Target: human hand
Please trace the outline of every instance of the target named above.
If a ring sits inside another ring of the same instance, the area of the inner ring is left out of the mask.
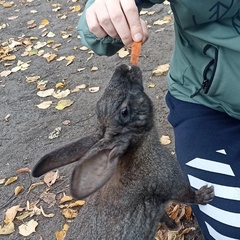
[[[89,29],[96,37],[101,38],[106,37],[107,35],[113,38],[120,38],[125,46],[130,47],[133,40],[137,42],[141,41],[144,43],[148,38],[148,32],[146,23],[139,17],[138,9],[135,3],[135,0],[96,0],[86,11],[86,19]]]

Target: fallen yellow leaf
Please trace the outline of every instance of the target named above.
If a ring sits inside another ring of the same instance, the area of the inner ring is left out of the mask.
[[[65,82],[60,82],[55,85],[56,89],[63,88],[67,85],[66,84]]]
[[[12,177],[11,177],[7,179],[4,185],[6,186],[9,185],[14,182],[17,181],[18,177],[16,176]]]
[[[75,102],[69,99],[64,99],[66,100],[60,100],[57,105],[56,108],[58,110],[62,110],[70,106]]]
[[[153,69],[152,75],[155,76],[160,76],[166,73],[166,71],[167,73],[170,67],[170,64],[164,64],[159,66],[154,70]]]
[[[8,55],[10,56],[6,56],[1,59],[4,61],[11,61],[16,59],[16,56],[14,55]]]
[[[35,82],[40,79],[40,76],[32,76],[30,77],[26,77],[26,82],[29,83]]]
[[[4,227],[0,226],[0,235],[8,235],[12,234],[15,230],[14,228],[14,224],[15,223],[11,222],[10,223],[3,226]]]
[[[70,61],[74,60],[75,58],[75,56],[71,55],[69,57],[68,55],[65,59],[65,60]]]
[[[36,187],[40,186],[44,184],[44,182],[40,182],[32,184],[31,185],[28,190],[28,192],[35,188]]]
[[[65,218],[69,219],[76,218],[78,214],[78,211],[73,209],[67,208],[66,208],[62,210],[62,214],[63,214]]]
[[[14,2],[13,1],[11,2],[3,2],[2,6],[5,8],[11,8],[13,6]]]
[[[63,196],[60,200],[60,202],[61,204],[72,200],[74,198],[72,196],[68,196],[67,195]]]
[[[85,202],[84,200],[78,200],[74,202],[69,204],[68,207],[72,208],[75,207],[82,206],[86,203]]]
[[[68,224],[64,224],[64,225],[61,231],[60,232],[56,232],[55,235],[57,240],[64,240],[66,235],[67,230],[68,232],[69,225]]]
[[[19,193],[21,193],[24,188],[23,186],[17,186],[14,191],[16,197]]]
[[[45,26],[49,24],[49,20],[45,19],[43,19],[40,24],[40,25],[44,25]]]

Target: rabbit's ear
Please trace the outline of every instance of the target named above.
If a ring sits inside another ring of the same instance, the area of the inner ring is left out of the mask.
[[[72,176],[71,185],[71,192],[74,197],[78,199],[83,199],[95,192],[99,189],[111,178],[115,171],[118,163],[119,158],[126,150],[128,146],[127,142],[120,145],[112,147],[104,148],[100,149],[90,156],[82,163],[74,169]]]
[[[77,161],[84,156],[87,151],[98,141],[99,141],[99,137],[94,135],[90,135],[67,145],[63,147],[53,151],[54,152],[49,153],[39,160],[39,161],[34,167],[32,174],[33,177],[39,177],[49,171],[54,169],[74,162]]]

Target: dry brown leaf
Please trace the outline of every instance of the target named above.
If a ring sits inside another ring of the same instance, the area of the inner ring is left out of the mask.
[[[59,172],[58,170],[56,171],[51,171],[45,174],[44,179],[44,181],[48,187],[52,186],[56,181],[58,178],[59,180]]]
[[[66,100],[60,100],[57,104],[56,109],[58,110],[62,110],[70,106],[75,102],[69,99],[64,99]]]
[[[167,212],[170,218],[174,220],[176,219],[179,213],[180,206],[181,205],[177,204],[171,209],[172,208],[168,209],[168,211]]]
[[[18,174],[28,172],[30,173],[31,172],[31,168],[30,170],[27,166],[26,168],[21,168],[17,170],[16,169],[16,174]]]
[[[11,177],[7,179],[4,185],[6,186],[9,185],[14,182],[17,181],[18,177],[16,176],[12,177]]]
[[[26,211],[21,214],[22,215],[16,216],[16,218],[17,220],[22,221],[28,217],[29,217],[31,213]]]
[[[61,231],[60,232],[56,232],[55,235],[57,240],[64,240],[66,235],[67,230],[68,232],[69,225],[68,224],[64,224],[64,225]]]
[[[47,218],[51,218],[55,216],[55,214],[51,213],[50,214],[46,214],[43,209],[41,205],[40,208],[40,209],[43,216]]]
[[[191,207],[186,205],[185,208],[185,215],[188,220],[192,220],[193,218],[192,212],[192,208]]]
[[[36,208],[37,204],[41,201],[39,199],[35,201],[30,203],[28,200],[26,204],[26,208],[28,211],[32,211]]]
[[[69,219],[76,218],[78,214],[78,211],[73,209],[67,208],[66,208],[62,210],[62,214],[63,214],[65,218]]]
[[[34,231],[35,233],[35,230],[38,224],[38,222],[33,219],[30,220],[30,221],[19,226],[19,232],[22,236],[26,236],[24,237],[31,235]]]
[[[50,55],[46,57],[47,62],[49,63],[54,60],[57,56],[56,54],[50,54]]]
[[[46,109],[50,107],[53,102],[51,101],[45,101],[41,103],[37,105],[36,106],[40,109]]]
[[[37,89],[41,90],[45,90],[46,88],[46,86],[48,82],[47,80],[41,80],[37,82]]]
[[[15,205],[17,206],[14,206],[10,208],[6,211],[5,216],[4,223],[7,224],[8,224],[14,220],[16,216],[18,211],[19,211],[20,207],[20,205]]]
[[[0,226],[0,235],[9,235],[13,233],[15,231],[14,224],[15,223],[11,222],[10,223],[3,226],[4,227]]]
[[[179,231],[168,231],[168,240],[184,240],[184,236],[179,234]]]
[[[48,204],[49,204],[49,208],[50,207],[52,206],[55,205],[56,201],[56,194],[52,193],[47,193],[45,192],[41,194],[40,197],[42,200]]]

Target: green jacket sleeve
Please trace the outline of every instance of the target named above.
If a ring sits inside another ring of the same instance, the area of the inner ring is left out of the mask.
[[[118,50],[124,46],[120,38],[113,38],[109,36],[107,36],[103,38],[98,38],[92,33],[90,31],[87,24],[86,19],[86,9],[96,0],[89,0],[86,4],[85,8],[80,18],[77,28],[81,38],[82,44],[93,50],[96,54],[100,55],[111,56],[115,54]],[[136,0],[136,4],[140,10],[142,7],[150,7],[156,3],[161,3],[164,1],[162,0]]]

